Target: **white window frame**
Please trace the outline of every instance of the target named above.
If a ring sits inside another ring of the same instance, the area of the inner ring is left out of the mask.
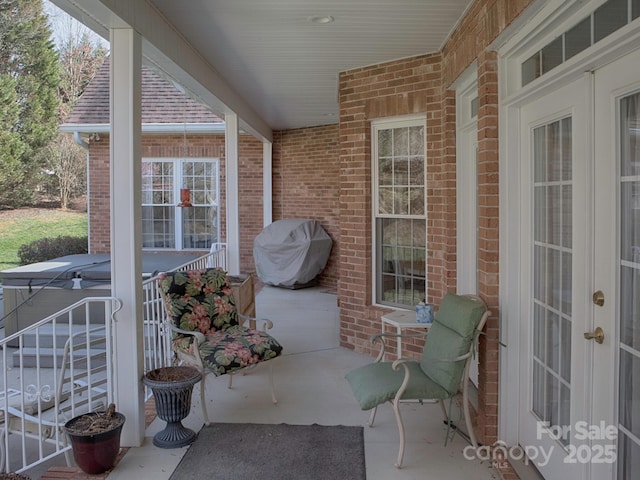
[[[388,216],[378,215],[379,207],[378,182],[379,178],[378,161],[378,131],[382,130],[407,127],[422,126],[425,132],[424,177],[425,194],[424,199],[424,214],[419,216],[415,215],[402,215],[395,218],[410,219],[420,219],[425,221],[425,240],[427,237],[427,202],[426,191],[428,187],[426,174],[427,168],[427,127],[425,115],[408,115],[410,116],[393,117],[371,120],[371,147],[372,191],[372,232],[372,304],[376,306],[382,306],[386,308],[394,308],[399,310],[412,308],[408,306],[403,307],[398,305],[379,302],[377,298],[378,282],[378,268],[379,261],[378,256],[377,219],[382,218],[388,218]],[[425,289],[424,296],[427,297],[428,269],[426,254],[427,246],[425,241]]]
[[[453,85],[456,91],[456,209],[457,217],[456,266],[457,292],[467,294],[477,294],[478,284],[478,179],[477,173],[478,123],[478,105],[473,109],[473,102],[478,103],[477,65],[474,61],[465,71]],[[470,380],[478,387],[479,359],[476,357],[472,362],[470,368]]]
[[[478,217],[477,210],[478,200],[477,155],[478,138],[477,127],[477,113],[472,110],[472,101],[478,99],[477,82],[477,67],[474,62],[462,75],[455,86],[456,92],[456,144],[457,246],[457,289],[458,293],[476,294],[478,282],[477,258],[478,242]]]
[[[184,207],[179,207],[180,199],[180,191],[184,184],[183,175],[183,162],[194,162],[209,163],[214,165],[214,177],[216,197],[214,203],[218,210],[217,220],[216,225],[211,226],[217,233],[216,237],[213,239],[213,243],[220,243],[220,162],[219,158],[213,157],[193,158],[151,157],[145,157],[141,159],[143,163],[169,163],[173,164],[173,206],[175,213],[175,227],[174,234],[175,248],[148,247],[144,247],[143,250],[184,251],[189,251],[204,250],[201,248],[184,248],[183,241],[183,217]],[[194,206],[205,206],[203,205],[194,203],[193,193],[190,199]],[[153,206],[159,204],[147,204],[143,203],[142,206]]]

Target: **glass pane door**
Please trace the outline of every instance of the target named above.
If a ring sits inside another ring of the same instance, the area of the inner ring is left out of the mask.
[[[619,123],[620,127],[619,140],[620,164],[620,223],[621,231],[619,267],[620,271],[619,281],[620,285],[619,301],[620,321],[619,368],[618,442],[618,480],[637,478],[640,467],[640,92],[621,98],[619,105]]]
[[[568,117],[537,127],[533,131],[534,185],[533,297],[531,306],[533,314],[532,378],[530,379],[532,387],[531,409],[538,419],[551,427],[570,425],[571,373],[572,285],[572,119]],[[569,438],[561,438],[562,442],[566,444]]]

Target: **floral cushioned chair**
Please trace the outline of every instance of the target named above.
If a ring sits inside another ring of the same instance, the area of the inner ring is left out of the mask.
[[[238,313],[227,274],[224,270],[216,268],[163,273],[159,279],[173,335],[173,348],[181,362],[195,366],[202,373],[201,398],[204,420],[209,423],[204,396],[205,388],[205,375],[210,371],[217,376],[234,373],[240,370],[277,357],[282,353],[282,346],[270,335],[263,331],[274,326],[270,320],[264,320],[264,330],[252,329],[243,326],[244,321],[253,320]],[[270,363],[269,379],[273,403],[277,403],[273,385],[272,367]],[[231,387],[231,375],[228,386]]]

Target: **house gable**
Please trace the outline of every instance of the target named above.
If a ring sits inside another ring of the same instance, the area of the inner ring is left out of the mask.
[[[182,92],[171,83],[149,67],[142,66],[142,124],[175,124],[177,133],[179,124],[224,124],[223,120],[212,112],[206,107]],[[95,125],[108,125],[110,112],[109,102],[110,92],[109,76],[110,72],[110,62],[108,57],[85,90],[64,124],[66,130],[70,130],[72,126]]]

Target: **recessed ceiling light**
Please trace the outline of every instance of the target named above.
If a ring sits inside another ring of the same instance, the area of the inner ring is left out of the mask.
[[[331,23],[335,20],[333,16],[327,15],[315,15],[307,18],[307,22],[318,25],[323,25]]]

